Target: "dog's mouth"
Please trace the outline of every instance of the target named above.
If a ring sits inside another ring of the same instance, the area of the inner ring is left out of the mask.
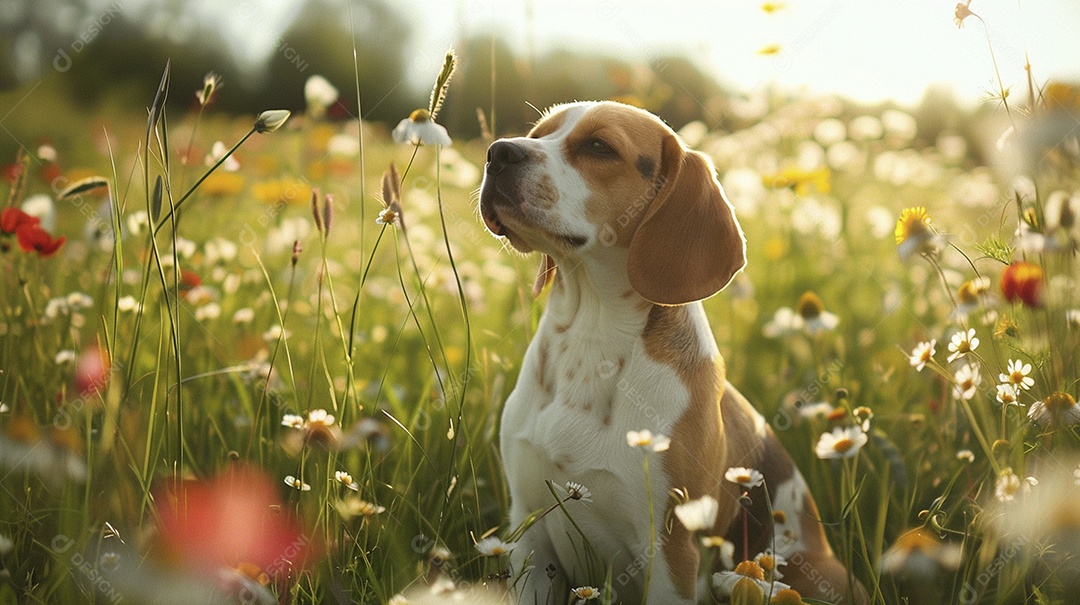
[[[547,221],[522,198],[522,193],[514,186],[510,191],[506,191],[506,183],[500,183],[495,179],[487,178],[481,188],[480,201],[480,215],[487,229],[495,236],[507,238],[514,247],[524,252],[546,247],[538,246],[543,240],[555,242],[556,247],[574,249],[585,245],[589,241],[586,236],[561,232],[546,225]]]
[[[508,234],[508,230],[499,218],[497,212],[492,208],[487,208],[482,203],[481,210],[481,215],[487,229],[493,234],[500,237],[504,237]]]
[[[530,217],[526,213],[517,211],[505,205],[498,208],[481,203],[481,216],[487,229],[497,237],[505,237],[519,250],[528,251],[524,248],[532,249],[537,247],[527,243],[520,237],[519,233],[537,233],[547,240],[553,240],[558,245],[572,249],[582,247],[588,242],[588,238],[584,236],[573,234],[560,233],[544,227]],[[512,224],[513,228],[507,226],[503,217]]]

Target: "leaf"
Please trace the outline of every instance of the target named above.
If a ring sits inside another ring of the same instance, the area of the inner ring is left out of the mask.
[[[858,485],[851,497],[844,505],[841,512],[841,518],[845,519],[849,516],[856,505],[860,494],[865,483],[866,477],[864,476],[860,480]]]
[[[989,258],[996,260],[1006,265],[1010,263],[1015,251],[1014,249],[999,238],[992,236],[981,243],[975,245],[976,250]]]
[[[169,86],[171,63],[171,59],[167,60],[163,75],[153,102],[150,108],[147,126],[147,133],[151,132],[157,125],[166,99]]]
[[[163,182],[162,178],[159,174],[156,178],[154,189],[151,200],[151,218],[152,224],[156,224],[160,216],[162,201],[162,188]]]
[[[106,178],[99,176],[91,176],[74,182],[64,189],[58,195],[58,201],[66,200],[79,195],[103,188],[108,189],[109,182]]]

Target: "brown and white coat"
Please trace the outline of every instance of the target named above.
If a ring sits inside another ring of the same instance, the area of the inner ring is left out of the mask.
[[[695,499],[710,494],[721,504],[713,533],[743,544],[738,487],[724,480],[725,470],[734,466],[754,467],[765,474],[774,515],[758,497],[750,509],[751,555],[772,548],[792,561],[783,578],[805,596],[852,602],[847,573],[827,544],[813,500],[800,474],[760,414],[727,382],[723,363],[700,301],[724,288],[745,263],[744,237],[707,157],[685,148],[675,133],[649,112],[612,102],[564,104],[549,110],[526,137],[498,140],[490,147],[479,209],[489,230],[523,252],[540,251],[544,259],[536,288],[553,283],[547,306],[502,416],[500,447],[511,493],[510,522],[514,526],[553,502],[546,482],[576,481],[590,488],[594,503],[570,509],[576,529],[561,512],[547,515],[524,533],[511,558],[515,572],[526,571],[517,586],[522,603],[563,603],[573,586],[602,583],[609,572],[620,603],[642,602],[651,535],[657,538],[648,597],[652,603],[693,603],[706,594],[699,571],[699,548],[693,536],[669,515],[672,489]],[[670,449],[651,458],[651,491],[647,499],[641,451],[627,446],[627,432],[645,429],[671,436]],[[654,527],[649,527],[649,498],[654,512]],[[554,565],[554,580],[544,571]]]

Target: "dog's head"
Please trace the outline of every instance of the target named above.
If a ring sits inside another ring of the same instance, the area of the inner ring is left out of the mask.
[[[660,120],[646,111],[614,102],[589,102],[556,106],[549,110],[526,137],[500,139],[490,146],[480,198],[481,215],[489,230],[523,252],[537,250],[563,263],[601,255],[600,250],[615,247],[628,250],[625,270],[632,288],[645,299],[659,304],[682,304],[709,297],[725,287],[745,263],[745,241],[732,209],[715,177],[713,166],[703,154],[685,148],[675,133]]]

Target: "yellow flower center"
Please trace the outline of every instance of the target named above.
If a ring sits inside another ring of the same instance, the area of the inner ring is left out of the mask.
[[[1075,406],[1076,402],[1071,394],[1061,391],[1057,391],[1048,396],[1044,401],[1044,405],[1055,415],[1063,413]]]
[[[496,546],[492,548],[491,553],[494,555],[501,555],[506,553],[506,551],[503,547],[499,546]]]
[[[775,523],[785,524],[787,520],[786,513],[782,510],[774,510],[772,514],[773,519]]]
[[[806,291],[800,298],[797,304],[797,310],[800,316],[807,320],[811,320],[819,317],[824,310],[824,305],[822,299],[815,293],[811,291]]]
[[[855,444],[854,440],[847,438],[844,438],[837,440],[833,447],[834,451],[840,453],[844,453],[851,449]]]
[[[763,555],[757,559],[758,564],[762,567],[763,571],[769,572],[775,570],[775,558],[770,555]]]
[[[803,601],[800,594],[793,589],[784,589],[777,592],[770,602],[773,605],[802,605]]]
[[[901,244],[906,240],[913,237],[925,237],[931,233],[930,223],[931,219],[927,213],[925,207],[920,206],[918,207],[908,208],[903,210],[895,228],[895,238],[897,244]]]
[[[735,573],[749,578],[760,580],[764,580],[764,571],[760,565],[755,561],[747,560],[739,563],[735,569]]]
[[[1017,370],[1011,373],[1010,377],[1010,381],[1015,384],[1020,384],[1025,377],[1024,372]]]
[[[958,288],[958,299],[961,304],[966,305],[974,305],[978,303],[982,288],[970,280],[965,282]]]
[[[415,123],[418,122],[426,122],[430,120],[430,112],[426,109],[417,109],[412,112],[409,116],[409,120]]]
[[[735,477],[737,483],[743,484],[748,483],[752,480],[749,474],[743,474]]]

